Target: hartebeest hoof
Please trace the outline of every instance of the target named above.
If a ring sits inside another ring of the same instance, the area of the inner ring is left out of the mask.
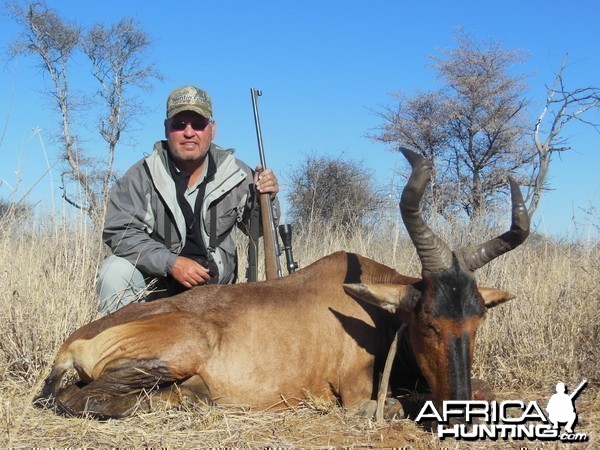
[[[347,414],[355,416],[369,418],[374,418],[377,410],[377,401],[365,399],[357,402],[349,408],[347,410]],[[404,411],[400,402],[394,398],[386,398],[384,405],[384,418],[388,420],[396,418],[404,418]]]
[[[182,383],[169,386],[159,390],[149,398],[153,408],[160,408],[164,409],[177,408],[190,408],[196,406],[211,406],[216,403],[210,397],[207,392],[207,387],[200,377],[194,376]]]

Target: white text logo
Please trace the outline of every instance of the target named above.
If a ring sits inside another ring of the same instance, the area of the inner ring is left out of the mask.
[[[440,440],[449,437],[468,440],[490,439],[539,440],[559,440],[567,442],[578,442],[587,441],[588,437],[585,433],[575,433],[574,429],[577,419],[574,401],[588,381],[584,380],[569,395],[563,382],[556,385],[556,392],[548,402],[545,413],[536,401],[525,402],[517,400],[499,402],[476,401],[462,401],[456,400],[444,401],[439,411],[432,401],[427,401],[416,418],[417,423],[428,420],[437,421],[437,433]]]

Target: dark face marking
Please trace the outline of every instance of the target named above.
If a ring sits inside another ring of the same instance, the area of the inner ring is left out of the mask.
[[[461,322],[442,317],[433,318],[422,315],[418,326],[411,329],[411,345],[413,353],[421,371],[438,400],[451,399],[469,399],[471,394],[470,376],[471,372],[473,347],[476,331],[481,319],[477,317],[470,317]]]
[[[457,400],[470,400],[471,394],[471,338],[466,332],[460,335],[452,337],[448,345],[448,372],[453,381],[452,384],[451,398]]]
[[[475,334],[481,320],[485,314],[485,306],[472,275],[461,270],[456,260],[449,269],[434,272],[422,271],[422,297],[414,312],[411,339],[415,357],[424,375],[438,400],[449,399],[466,400],[471,398],[471,371]]]
[[[432,273],[428,272],[423,272],[423,278],[427,287],[424,296],[427,300],[432,300],[429,309],[433,317],[443,317],[457,321],[461,321],[468,317],[474,316],[481,317],[485,314],[485,307],[482,299],[477,290],[476,282],[473,277],[461,270],[455,260],[451,268]]]

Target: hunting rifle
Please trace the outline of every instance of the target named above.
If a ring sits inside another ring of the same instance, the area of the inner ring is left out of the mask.
[[[573,399],[578,396],[583,387],[587,384],[587,379],[584,379],[571,393],[569,396],[571,400],[575,400]]]
[[[269,193],[265,193],[260,195],[261,220],[263,232],[266,279],[268,280],[283,276],[279,258],[281,254],[281,250],[275,228],[273,208]],[[257,97],[262,96],[262,91],[251,87],[251,92],[255,124],[257,136],[260,161],[263,171],[267,168],[265,160],[264,150],[259,116],[258,111],[258,102]],[[281,225],[279,229],[284,245],[286,255],[288,272],[292,274],[299,265],[293,261],[291,243],[291,236],[292,230],[290,225]],[[249,268],[248,281],[256,281],[256,264],[249,263]],[[249,245],[256,245],[254,242]]]

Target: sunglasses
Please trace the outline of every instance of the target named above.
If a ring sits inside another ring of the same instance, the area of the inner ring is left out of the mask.
[[[210,119],[201,119],[203,120],[185,121],[169,121],[170,128],[175,131],[181,131],[185,130],[188,125],[190,125],[194,131],[202,131],[213,121]]]

